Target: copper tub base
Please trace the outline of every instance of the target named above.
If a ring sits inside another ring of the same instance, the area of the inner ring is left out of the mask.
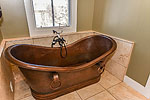
[[[70,87],[63,89],[60,90],[52,93],[45,94],[41,94],[37,93],[33,90],[30,88],[31,90],[31,92],[33,96],[36,100],[51,100],[55,98],[63,95],[74,91],[82,88],[90,85],[96,83],[100,80],[100,76],[95,78],[94,78],[90,80],[80,83]]]

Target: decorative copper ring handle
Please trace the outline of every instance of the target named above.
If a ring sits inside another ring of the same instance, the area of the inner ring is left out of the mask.
[[[58,73],[52,73],[52,77],[53,79],[50,85],[51,89],[55,90],[60,88],[61,86],[61,84]]]
[[[100,73],[101,74],[104,72],[105,68],[104,66],[100,67],[99,66],[98,70]]]
[[[98,71],[100,72],[101,75],[103,73],[105,69],[105,65],[104,62],[100,62],[96,64],[99,68],[98,67]],[[101,63],[101,64],[100,65],[100,63]]]

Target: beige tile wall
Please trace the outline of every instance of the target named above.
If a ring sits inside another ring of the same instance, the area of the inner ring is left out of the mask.
[[[130,60],[132,52],[134,46],[134,42],[122,39],[108,35],[106,35],[112,37],[116,42],[117,44],[117,48],[115,53],[112,57],[108,62],[106,65],[106,70],[108,71],[113,75],[122,81],[123,81],[124,77],[126,74]],[[96,35],[101,34],[102,34],[104,33],[95,32],[94,34]],[[104,34],[105,35],[107,34]]]
[[[123,81],[124,77],[126,74],[130,60],[134,44],[133,42],[123,41],[124,40],[115,39],[115,40],[117,43],[117,49],[115,53],[111,59],[106,66],[106,70],[107,70],[112,74],[122,81]]]
[[[91,32],[89,33],[80,33],[76,34],[64,35],[62,33],[62,35],[66,41],[68,45],[69,44],[70,44],[86,36],[92,35],[94,33]],[[45,37],[39,38],[41,37],[37,38],[33,38],[32,41],[33,39],[33,44],[38,45],[50,47],[52,42],[52,40],[54,36],[48,36],[50,37]],[[57,44],[56,46],[58,46]]]
[[[52,40],[53,37],[45,37],[41,38],[33,38],[33,44],[38,45],[49,47],[51,46]]]

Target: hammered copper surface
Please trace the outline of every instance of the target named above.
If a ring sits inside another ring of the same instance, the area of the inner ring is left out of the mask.
[[[23,44],[15,45],[8,47],[5,51],[5,57],[11,62],[17,65],[20,69],[26,78],[29,86],[30,86],[32,93],[32,94],[36,99],[41,100],[49,100],[55,98],[59,96],[73,91],[94,83],[99,81],[102,70],[103,70],[106,63],[113,54],[116,49],[117,46],[115,41],[111,38],[103,35],[93,35],[86,37],[79,40],[69,45],[67,45],[67,48],[68,54],[66,58],[61,58],[60,53],[60,49],[59,47],[53,48],[41,46]],[[65,53],[64,48],[62,54],[64,54]]]

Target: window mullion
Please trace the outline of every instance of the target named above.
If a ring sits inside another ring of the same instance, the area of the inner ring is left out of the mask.
[[[52,13],[52,16],[53,26],[55,26],[55,22],[54,13],[54,9],[53,0],[51,0]]]

